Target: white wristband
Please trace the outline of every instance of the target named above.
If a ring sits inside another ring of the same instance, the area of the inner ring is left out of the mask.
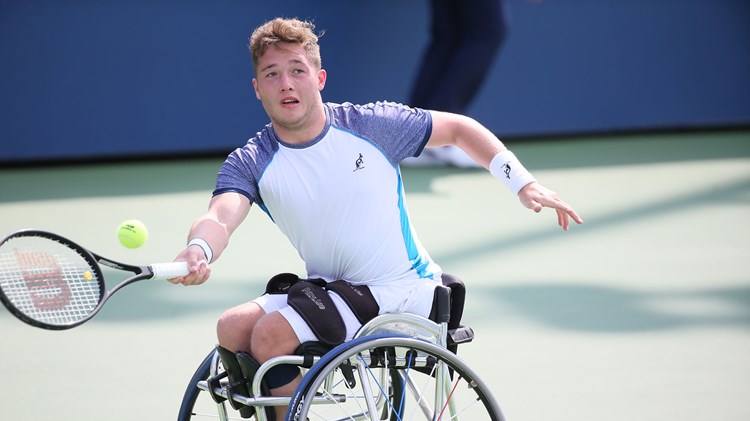
[[[513,153],[509,149],[497,154],[492,160],[489,167],[491,174],[505,184],[513,193],[517,195],[523,187],[530,183],[537,181],[523,166]]]
[[[201,238],[194,238],[188,243],[188,247],[195,245],[200,247],[203,251],[206,257],[206,261],[209,263],[212,261],[213,253],[211,248],[205,240]]]

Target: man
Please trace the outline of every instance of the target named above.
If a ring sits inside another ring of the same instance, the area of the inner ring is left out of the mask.
[[[408,104],[414,107],[465,114],[484,82],[505,38],[507,27],[503,0],[430,0],[430,37],[414,80]],[[450,145],[444,147],[428,149],[418,157],[406,159],[402,165],[451,165],[464,168],[477,168],[478,164],[457,147]]]
[[[392,103],[358,105],[324,103],[321,96],[328,76],[323,68],[313,24],[293,19],[274,19],[254,30],[249,43],[255,69],[254,89],[272,123],[227,158],[220,171],[208,211],[194,222],[190,230],[187,247],[175,259],[188,262],[191,273],[170,281],[187,285],[203,284],[210,276],[209,263],[216,260],[228,244],[229,238],[248,213],[253,202],[259,205],[293,244],[306,265],[307,277],[332,281],[343,280],[366,292],[370,300],[361,304],[378,313],[407,312],[429,316],[435,286],[440,283],[441,270],[420,243],[409,221],[398,163],[406,157],[419,155],[423,148],[455,144],[508,185],[526,207],[538,212],[545,206],[556,210],[559,225],[567,231],[571,218],[579,224],[583,222],[576,212],[554,193],[537,183],[496,137],[476,121],[460,115],[416,109]],[[309,288],[304,292],[309,300],[269,282],[269,293],[224,312],[216,325],[219,344],[231,352],[244,351],[260,364],[277,355],[291,354],[301,342],[323,339],[333,344],[352,337],[363,321],[357,304],[344,299],[342,293],[330,292],[311,297]],[[291,395],[299,380],[299,372],[282,365],[267,374],[268,385],[274,395]],[[308,312],[336,308],[335,314],[325,312],[323,325]],[[307,309],[300,307],[311,300],[317,305],[322,300],[335,304]],[[326,331],[330,324],[337,326],[335,332]]]

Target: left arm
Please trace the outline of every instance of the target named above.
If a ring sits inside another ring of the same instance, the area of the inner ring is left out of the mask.
[[[556,211],[559,226],[565,230],[569,229],[569,222],[571,218],[578,224],[582,224],[583,220],[572,207],[563,201],[558,194],[538,183],[499,139],[488,129],[470,117],[456,114],[435,111],[431,111],[433,124],[432,132],[426,146],[431,147],[454,145],[461,149],[479,164],[491,171],[494,176],[502,181],[518,195],[519,199],[524,206],[538,213],[545,207],[551,208]]]
[[[435,111],[430,111],[432,118],[432,132],[426,146],[431,147],[454,145],[466,152],[473,160],[489,170],[489,165],[494,156],[508,148],[488,129],[473,119],[464,115]]]

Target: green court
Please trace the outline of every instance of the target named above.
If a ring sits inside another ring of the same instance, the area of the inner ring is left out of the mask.
[[[403,168],[411,217],[423,243],[445,271],[457,274],[467,283],[468,293],[464,321],[475,329],[477,338],[458,352],[490,385],[508,420],[654,420],[700,420],[745,421],[750,419],[750,167],[750,131],[723,131],[518,142],[509,145],[536,177],[571,203],[587,223],[562,232],[552,211],[537,215],[525,209],[486,171],[433,168]],[[255,207],[214,269],[212,279],[204,286],[188,288],[158,281],[133,285],[116,294],[93,321],[71,331],[45,331],[25,325],[0,308],[0,327],[4,344],[0,351],[1,395],[0,420],[174,420],[184,388],[197,364],[215,343],[214,322],[223,309],[260,294],[267,279],[278,272],[303,272],[303,266],[290,246],[260,209]],[[222,157],[204,159],[0,169],[0,235],[26,227],[54,231],[112,259],[141,264],[171,260],[182,249],[191,221],[205,210]],[[144,221],[150,230],[149,242],[139,250],[126,249],[117,243],[116,228],[121,221],[134,218]]]

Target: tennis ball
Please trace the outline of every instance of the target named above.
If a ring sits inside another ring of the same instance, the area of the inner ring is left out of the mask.
[[[133,249],[142,246],[147,241],[148,235],[148,231],[145,225],[140,220],[125,220],[119,227],[117,232],[119,241],[125,247]]]

